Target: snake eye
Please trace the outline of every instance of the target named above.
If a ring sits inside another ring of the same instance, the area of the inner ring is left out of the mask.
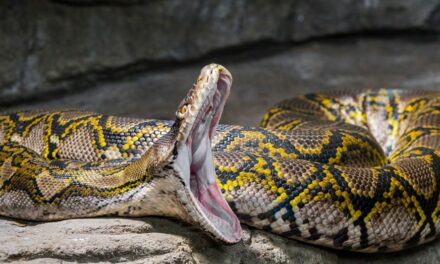
[[[180,109],[178,109],[177,113],[176,113],[179,119],[180,118],[182,119],[185,118],[185,114],[187,113],[188,109],[188,105],[184,104],[186,105],[181,106]]]

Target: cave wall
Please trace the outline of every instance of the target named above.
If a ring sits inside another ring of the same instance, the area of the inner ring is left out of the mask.
[[[249,49],[262,45],[303,43],[311,39],[319,39],[376,32],[386,35],[420,32],[434,34],[440,31],[440,0],[415,1],[411,0],[380,1],[376,0],[280,0],[276,1],[256,0],[215,0],[211,1],[145,0],[112,1],[98,0],[59,0],[55,1],[5,0],[0,2],[0,105],[6,106],[35,99],[44,99],[59,92],[92,89],[97,83],[111,81],[142,72],[205,58],[213,54],[241,49]]]

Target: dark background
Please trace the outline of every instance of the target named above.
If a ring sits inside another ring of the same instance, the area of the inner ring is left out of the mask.
[[[23,108],[78,107],[111,114],[153,118],[172,118],[177,104],[192,84],[203,65],[212,62],[222,63],[233,73],[235,83],[222,122],[256,125],[267,108],[281,99],[306,92],[337,88],[368,88],[391,87],[438,89],[440,81],[440,1],[380,0],[239,0],[186,1],[172,0],[131,0],[121,1],[90,0],[28,1],[2,0],[0,6],[0,111]]]

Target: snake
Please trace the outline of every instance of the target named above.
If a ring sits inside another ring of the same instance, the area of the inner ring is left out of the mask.
[[[340,250],[363,252],[398,251],[434,240],[440,232],[440,91],[388,89],[350,89],[312,93],[287,99],[270,108],[265,114],[260,125],[254,127],[218,124],[232,86],[232,75],[225,67],[211,63],[202,69],[197,79],[177,108],[174,120],[164,120],[122,117],[77,110],[30,110],[0,115],[0,216],[31,221],[56,221],[65,219],[107,216],[136,217],[153,215],[174,218],[195,226],[217,241],[229,244],[240,242],[242,235],[241,223],[299,241]]]

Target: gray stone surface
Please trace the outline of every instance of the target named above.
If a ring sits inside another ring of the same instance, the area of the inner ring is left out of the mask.
[[[241,243],[234,245],[220,245],[199,232],[172,220],[156,218],[141,218],[137,219],[117,218],[95,218],[82,220],[71,220],[49,223],[19,223],[4,219],[0,223],[0,261],[18,261],[26,263],[57,263],[61,261],[94,262],[109,262],[156,263],[288,263],[296,260],[306,263],[335,263],[337,256],[324,250],[281,238],[264,232],[244,228],[244,238]]]
[[[267,263],[300,263],[315,264],[358,263],[436,263],[440,260],[440,241],[435,242],[418,249],[400,253],[367,255],[366,254],[342,253],[311,246],[264,232],[243,226],[243,241],[234,245],[223,245],[217,243],[191,227],[173,220],[151,217],[147,218],[99,218],[72,220],[44,223],[16,222],[9,219],[0,219],[0,262],[41,263],[69,263],[73,262],[120,263],[128,262],[133,263],[231,263],[244,264]]]
[[[0,4],[0,100],[3,105],[34,98],[44,98],[53,92],[86,90],[100,82],[131,75],[137,72],[175,62],[192,60],[206,55],[213,51],[237,47],[245,47],[264,42],[281,43],[302,41],[309,38],[369,31],[390,31],[394,30],[415,31],[440,31],[440,1],[394,0],[390,1],[368,0],[361,1],[353,0],[283,0],[277,1],[255,0],[216,0],[212,1],[144,0],[127,1],[93,0],[60,0],[56,1],[4,0]]]

